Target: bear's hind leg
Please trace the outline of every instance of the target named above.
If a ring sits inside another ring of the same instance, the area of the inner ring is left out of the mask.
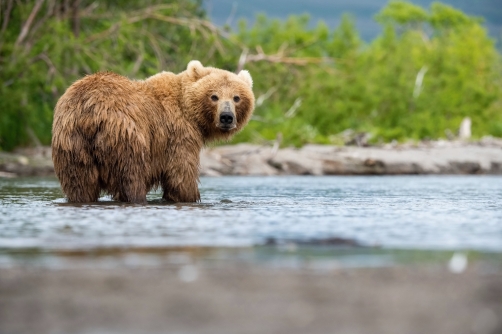
[[[118,197],[119,201],[128,202],[136,204],[147,204],[146,197],[147,191],[146,187],[142,182],[138,182],[143,175],[133,175],[136,173],[131,173],[123,177],[121,181]]]
[[[129,141],[124,140],[118,144],[112,149],[110,149],[103,145],[96,148],[95,153],[102,170],[100,173],[104,180],[106,185],[105,190],[116,200],[123,202],[128,202],[138,204],[147,204],[146,195],[148,191],[146,182],[149,165],[147,161],[149,153],[143,154],[136,152],[148,152],[147,150],[140,147],[136,141],[130,139]],[[106,139],[101,142],[109,142]]]
[[[63,192],[67,197],[69,202],[85,203],[98,201],[100,190],[98,169],[92,162],[92,158],[82,151],[77,154],[70,152],[56,149],[53,153],[53,157],[55,161],[55,171],[60,181]],[[85,159],[82,159],[82,155],[86,155]]]

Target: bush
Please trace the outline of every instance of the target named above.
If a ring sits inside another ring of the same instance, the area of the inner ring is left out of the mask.
[[[298,58],[312,57],[309,64],[302,66],[284,63],[274,64],[262,62],[250,63],[248,67],[255,76],[257,97],[274,88],[274,94],[256,109],[256,120],[236,140],[247,140],[251,138],[274,139],[277,131],[282,133],[286,144],[301,145],[310,142],[339,142],[338,134],[347,129],[371,133],[374,141],[387,141],[444,137],[447,130],[455,132],[464,117],[472,117],[474,136],[491,135],[500,136],[502,120],[501,105],[502,100],[500,59],[493,42],[488,36],[479,19],[470,17],[446,5],[434,3],[428,11],[404,1],[392,1],[375,17],[384,27],[382,34],[368,45],[361,41],[350,17],[346,15],[338,28],[330,33],[323,24],[310,29],[306,17],[291,17],[286,23],[260,17],[252,28],[242,25],[237,37],[249,47],[273,53],[282,48],[282,57]],[[298,98],[302,101],[293,117],[287,117],[287,111]]]

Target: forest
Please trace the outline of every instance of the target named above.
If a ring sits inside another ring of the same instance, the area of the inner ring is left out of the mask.
[[[255,84],[256,110],[249,124],[232,142],[266,143],[280,138],[283,146],[299,146],[309,143],[344,145],[346,133],[364,133],[373,144],[388,142],[445,138],[454,136],[463,118],[471,117],[473,139],[488,135],[502,137],[502,60],[494,40],[489,37],[481,18],[469,16],[453,7],[437,2],[426,8],[401,0],[390,1],[374,18],[382,27],[382,33],[370,42],[363,41],[355,27],[353,17],[345,15],[337,28],[331,30],[326,24],[310,25],[308,16],[291,16],[286,20],[271,19],[261,14],[252,25],[242,20],[236,28],[217,26],[208,19],[200,0],[133,0],[127,1],[105,0],[98,2],[91,0],[3,0],[0,4],[0,149],[8,151],[20,146],[50,144],[53,109],[58,99],[71,83],[85,75],[99,71],[112,71],[139,81],[160,71],[182,72],[190,60],[197,59],[207,66],[213,66],[235,71],[245,68],[251,72]]]

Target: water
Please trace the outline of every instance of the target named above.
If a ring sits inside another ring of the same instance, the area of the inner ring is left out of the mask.
[[[224,247],[244,247],[263,244],[272,239],[277,243],[306,242],[319,239],[340,238],[348,239],[364,246],[377,246],[384,249],[471,250],[502,252],[502,178],[493,176],[446,177],[442,176],[355,177],[236,177],[202,178],[200,187],[202,202],[197,204],[165,204],[160,199],[160,193],[149,194],[147,207],[113,202],[104,196],[98,204],[74,205],[65,202],[56,179],[0,179],[0,249],[7,250],[35,249],[49,251],[62,251],[116,248],[127,249],[198,246]]]

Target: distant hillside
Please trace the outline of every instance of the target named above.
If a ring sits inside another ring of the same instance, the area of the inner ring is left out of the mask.
[[[323,0],[300,0],[294,1],[286,0],[204,0],[204,5],[211,19],[219,26],[229,22],[233,27],[240,18],[244,18],[252,23],[257,13],[265,13],[271,17],[284,18],[292,14],[309,13],[314,23],[319,20],[323,20],[331,27],[337,26],[343,13],[351,13],[356,19],[357,27],[364,39],[371,40],[380,32],[380,26],[374,21],[373,16],[389,1],[385,0],[343,0],[339,1]],[[443,0],[442,2],[460,9],[470,15],[481,16],[485,18],[485,24],[488,28],[492,36],[500,40],[502,36],[502,7],[501,0]],[[426,8],[434,1],[430,0],[413,0],[412,2]]]

